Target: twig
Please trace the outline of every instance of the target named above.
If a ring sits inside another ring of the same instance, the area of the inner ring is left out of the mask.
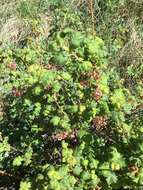
[[[17,176],[15,176],[12,174],[2,170],[0,170],[0,176],[4,176],[2,177],[6,176],[14,178],[19,180],[20,178]]]
[[[88,0],[88,11],[91,17],[92,25],[92,31],[94,35],[95,33],[95,26],[94,13],[94,5],[93,0]]]

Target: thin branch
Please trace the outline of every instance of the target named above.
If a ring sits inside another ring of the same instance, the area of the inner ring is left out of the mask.
[[[0,176],[2,177],[6,176],[4,177],[8,176],[6,177],[11,177],[17,179],[17,180],[21,179],[17,176],[15,176],[12,174],[2,170],[0,170]]]

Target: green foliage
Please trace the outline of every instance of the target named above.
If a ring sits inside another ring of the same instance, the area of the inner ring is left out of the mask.
[[[84,29],[83,24],[78,14],[72,15],[70,10],[62,5],[57,6],[58,0],[53,3],[56,18],[54,27],[51,29],[49,39],[42,38],[29,37],[24,45],[0,49],[1,75],[2,86],[1,90],[3,105],[3,114],[0,120],[0,164],[1,170],[5,172],[4,178],[8,175],[13,184],[18,184],[18,188],[21,190],[39,189],[44,190],[48,189],[53,190],[82,190],[99,189],[100,187],[104,190],[115,189],[139,189],[143,184],[143,142],[142,137],[143,133],[142,108],[142,82],[136,86],[136,93],[132,93],[126,86],[124,81],[120,76],[116,67],[111,66],[108,59],[109,53],[104,41],[99,37],[91,34],[91,30]],[[28,14],[33,12],[28,12],[27,1],[22,1],[24,18]],[[108,9],[112,8],[113,5],[108,1]],[[34,13],[39,10],[33,8]],[[77,24],[74,23],[77,17]]]

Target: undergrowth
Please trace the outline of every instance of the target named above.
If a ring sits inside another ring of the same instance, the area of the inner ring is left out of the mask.
[[[0,188],[27,190],[79,190],[140,189],[143,185],[143,119],[143,115],[142,53],[142,27],[140,10],[142,6],[141,1],[97,1],[70,1],[22,0],[14,5],[15,12],[1,16],[2,29],[7,29],[8,32],[0,31],[2,37],[0,51],[0,157]],[[9,24],[13,14],[17,21],[15,27]],[[2,2],[3,8],[0,14],[5,11],[6,2]],[[17,35],[12,36],[16,28]],[[3,36],[6,33],[9,37]]]

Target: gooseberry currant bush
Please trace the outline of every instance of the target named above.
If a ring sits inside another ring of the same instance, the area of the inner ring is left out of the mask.
[[[137,189],[143,185],[143,139],[142,141],[143,132],[142,119],[137,116],[132,117],[138,106],[142,104],[141,95],[141,84],[137,88],[137,96],[133,94],[125,87],[124,82],[118,74],[115,68],[111,68],[108,62],[108,57],[107,50],[102,39],[85,32],[65,28],[62,31],[53,33],[50,37],[48,42],[39,41],[38,43],[32,38],[28,41],[25,47],[9,48],[0,50],[0,56],[1,68],[4,71],[1,76],[3,83],[2,89],[3,113],[0,119],[0,169],[5,172],[2,178],[7,177],[18,189],[25,190],[33,189],[50,190],[80,190],[84,189],[88,190],[103,189],[107,190],[112,189]]]

